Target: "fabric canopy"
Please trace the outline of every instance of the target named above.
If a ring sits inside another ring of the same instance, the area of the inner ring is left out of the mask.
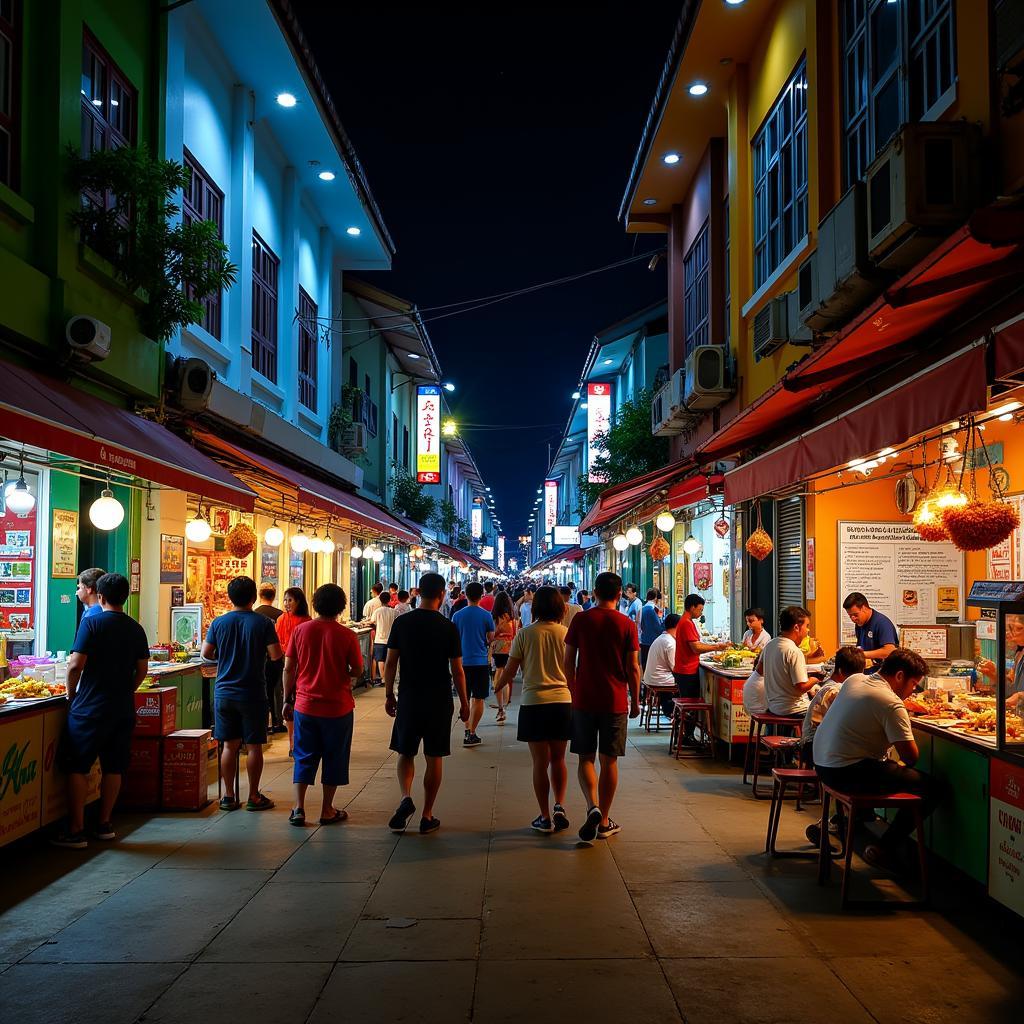
[[[654,496],[657,492],[666,488],[670,482],[692,467],[692,463],[688,460],[675,463],[670,466],[634,478],[624,483],[610,487],[601,493],[597,501],[584,518],[579,527],[581,535],[602,526],[629,512],[642,502]]]
[[[980,339],[969,347],[911,378],[892,387],[858,406],[730,472],[725,475],[725,502],[733,504],[787,488],[814,475],[859,458],[867,458],[883,448],[902,445],[915,436],[967,413],[985,409],[987,395],[985,343]]]
[[[492,567],[471,553],[467,552],[449,545],[438,543],[436,546],[450,559],[461,563],[465,565],[469,568],[491,572],[495,571]]]
[[[993,336],[994,360],[994,376],[997,381],[1018,381],[1024,378],[1024,320],[1018,320],[996,332]]]
[[[221,466],[164,427],[68,385],[6,362],[0,362],[0,436],[96,465],[117,474],[192,493],[208,500],[252,512],[256,498],[255,493]]]
[[[195,435],[204,445],[237,463],[269,475],[294,490],[298,503],[337,518],[393,537],[400,541],[411,543],[419,541],[419,537],[389,513],[366,499],[318,480],[293,467],[284,465],[264,455],[255,453],[205,432],[197,431]]]

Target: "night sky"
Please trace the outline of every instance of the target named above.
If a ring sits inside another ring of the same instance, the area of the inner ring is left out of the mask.
[[[465,14],[425,13],[422,4],[349,5],[299,0],[295,4],[346,129],[351,136],[397,248],[392,272],[365,274],[374,283],[424,308],[507,291],[585,271],[663,246],[664,236],[628,236],[617,219],[618,207],[679,12],[679,3],[544,5],[531,14],[529,5]],[[665,263],[652,274],[643,262],[427,325],[446,377],[458,386],[450,404],[493,495],[507,537],[523,532],[547,463],[548,444],[558,445],[589,345],[595,332],[666,296]]]

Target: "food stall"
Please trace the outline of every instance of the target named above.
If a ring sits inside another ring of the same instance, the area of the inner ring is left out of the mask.
[[[743,687],[752,672],[758,653],[737,648],[718,654],[704,654],[700,659],[701,694],[704,700],[713,705],[712,720],[715,740],[727,745],[729,761],[733,760],[733,745],[748,743],[750,728],[750,717],[743,704]]]

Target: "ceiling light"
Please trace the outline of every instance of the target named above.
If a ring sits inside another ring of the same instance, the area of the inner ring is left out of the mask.
[[[326,170],[319,172],[318,177],[321,181],[329,182],[335,180],[336,176],[333,171]]]
[[[701,543],[691,534],[684,540],[683,549],[686,554],[692,556],[697,554],[701,551],[702,547]]]
[[[1021,408],[1021,402],[1012,401],[992,410],[991,414],[995,416],[1000,420],[1005,422],[1012,419],[1012,413],[1016,410]]]
[[[350,236],[357,237],[361,234],[361,229],[355,226],[351,226],[346,229],[346,233]]]
[[[613,548],[618,551],[623,551],[627,549],[630,544],[625,535],[620,533],[614,536],[612,540]]]
[[[708,87],[706,83],[700,82],[695,82],[690,85],[688,91],[691,96],[697,97],[704,96],[708,91]]]
[[[11,513],[20,518],[27,517],[36,506],[36,498],[29,489],[22,473],[16,483],[8,484],[5,490],[5,498],[7,506]]]
[[[679,154],[675,152],[666,153],[662,158],[662,159],[666,165],[674,165],[680,162],[681,158]]]
[[[296,106],[297,101],[295,96],[288,92],[283,92],[276,95],[276,100],[279,105],[285,108],[292,108]]]
[[[456,390],[454,383],[446,382],[442,386],[446,391],[450,393]]]
[[[585,410],[588,409],[588,403],[586,402],[581,402],[580,407],[580,408]]]
[[[676,521],[671,512],[666,510],[657,517],[656,522],[657,529],[663,532],[669,532],[675,527]]]
[[[114,496],[112,491],[109,487],[103,489],[99,498],[90,506],[89,513],[90,522],[99,530],[110,531],[120,525],[124,518],[125,512],[124,507]],[[19,480],[19,489],[24,481]],[[186,536],[188,531],[186,526]]]
[[[634,525],[627,530],[625,535],[629,544],[634,546],[640,544],[643,540],[643,532],[638,527]]]
[[[310,540],[301,527],[299,531],[290,538],[290,546],[293,552],[300,554],[305,552],[309,549]]]
[[[736,7],[742,5],[746,0],[724,0],[726,5]]]
[[[201,543],[209,539],[212,532],[212,528],[204,515],[200,510],[195,517],[187,522],[185,526],[185,534],[187,539],[196,543]],[[92,509],[90,509],[90,518],[92,518]],[[100,527],[99,528],[108,529],[111,527]]]
[[[264,537],[264,541],[268,547],[277,548],[282,544],[284,539],[284,533],[275,520],[266,531]]]
[[[412,360],[418,360],[422,357],[419,354],[410,352],[407,353],[407,357]]]
[[[653,197],[648,197],[642,200],[643,205],[648,206],[653,206],[657,204],[658,200]]]
[[[571,396],[574,401],[580,399],[581,395],[582,394],[578,391],[574,391]]]
[[[336,545],[332,538],[328,533],[323,541],[323,553],[328,554],[333,554],[336,548]]]
[[[354,544],[350,550],[350,557],[357,560],[362,558],[364,553],[362,548],[358,544]]]

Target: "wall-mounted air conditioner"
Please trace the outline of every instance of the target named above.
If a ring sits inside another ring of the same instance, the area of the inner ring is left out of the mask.
[[[756,362],[774,353],[789,341],[789,320],[788,299],[786,294],[772,299],[755,314],[753,325],[753,354]]]
[[[653,396],[651,406],[651,431],[654,436],[674,436],[681,432],[681,427],[676,421],[676,412],[670,404],[672,389],[672,384],[669,380]]]
[[[732,395],[732,390],[726,385],[726,361],[728,350],[724,345],[702,345],[695,347],[686,359],[684,405],[691,410],[710,410],[718,407]]]

